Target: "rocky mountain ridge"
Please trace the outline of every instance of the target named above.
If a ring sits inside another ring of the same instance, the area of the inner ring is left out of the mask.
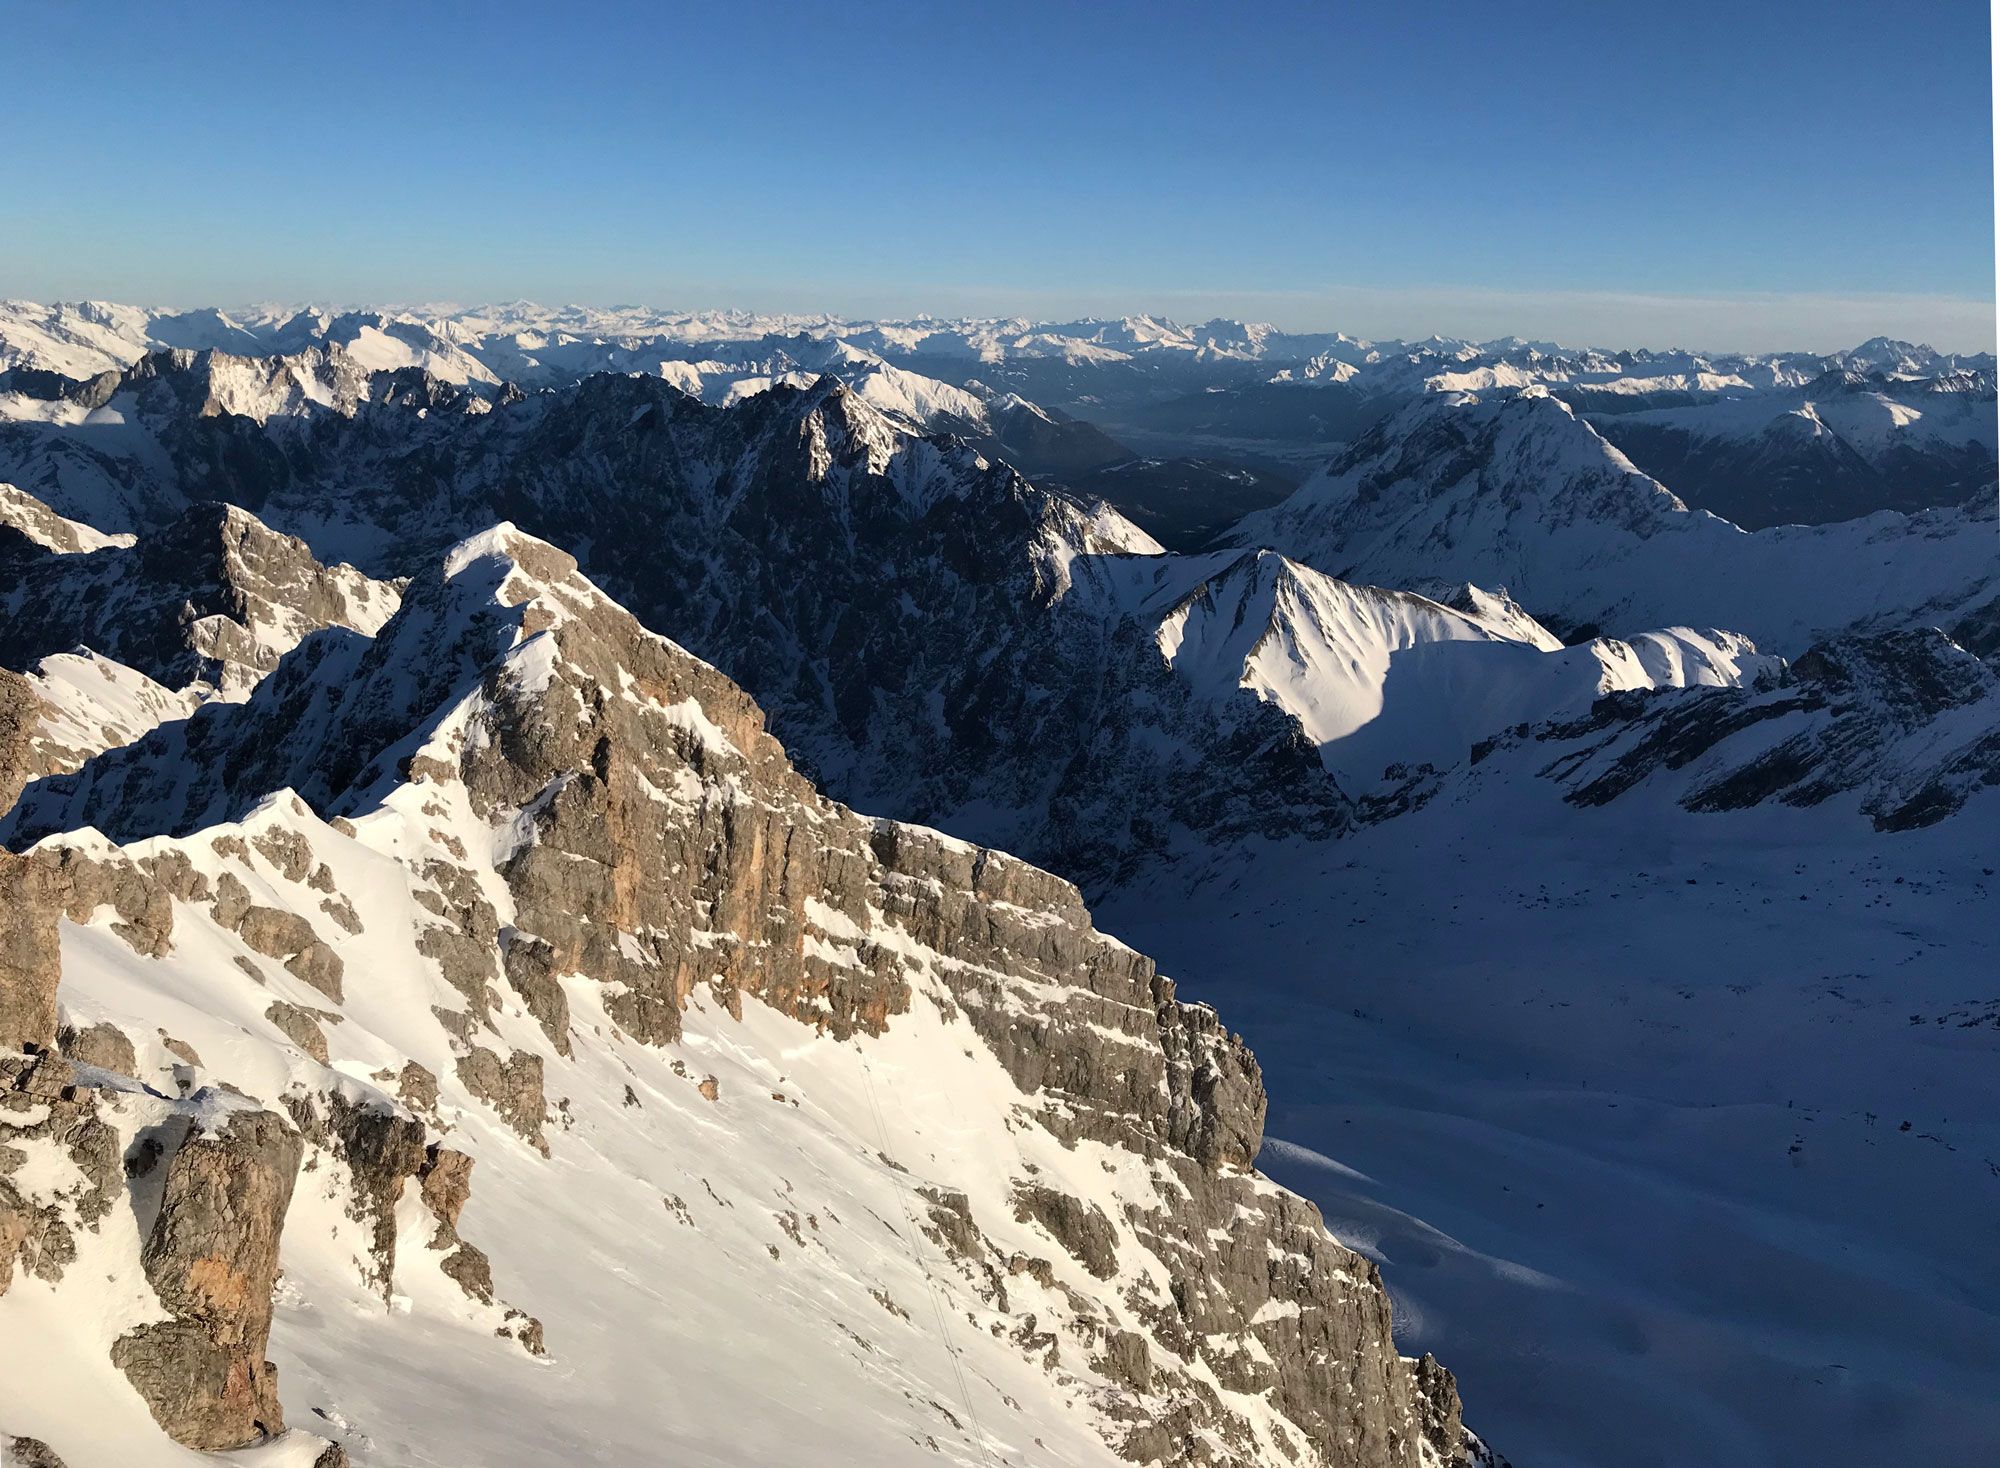
[[[1941,621],[1977,650],[1994,576],[1976,513],[1747,536],[1684,505],[1633,468],[1569,407],[1543,394],[1443,396],[1384,425],[1342,463],[1236,533],[1292,548],[1294,560],[1167,556],[1116,513],[1037,486],[953,438],[919,434],[834,379],[710,407],[657,379],[607,377],[495,407],[379,374],[353,401],[268,420],[154,408],[173,471],[99,496],[124,505],[207,492],[248,501],[324,546],[391,572],[500,514],[580,550],[597,580],[758,692],[794,753],[839,796],[1023,851],[1100,888],[1154,860],[1258,835],[1337,834],[1368,808],[1401,809],[1410,779],[1391,767],[1450,767],[1500,729],[1578,715],[1602,693],[1753,677],[1707,626],[1706,613],[1796,655],[1820,638]],[[1589,650],[1564,657],[1537,617],[1427,610],[1353,583],[1432,586],[1436,572],[1457,573],[1466,598],[1503,584]],[[1212,608],[1219,594],[1243,636],[1221,665],[1182,654],[1184,599]],[[209,403],[227,361],[161,363],[138,391]],[[216,437],[262,443],[256,455],[213,452]],[[1495,647],[1447,654],[1419,649],[1469,638]],[[1854,575],[1821,575],[1828,556],[1853,560]],[[1712,576],[1685,573],[1690,539]]]
[[[63,517],[12,486],[0,485],[0,614],[0,801],[10,804],[32,778],[76,769],[93,754],[131,742],[161,723],[185,718],[208,699],[241,699],[307,634],[333,625],[371,634],[396,610],[399,589],[343,566],[324,567],[295,539],[274,534],[244,510],[221,504],[195,505],[141,543],[133,535],[109,536]]]
[[[805,1315],[830,1390],[861,1393],[915,1424],[910,1452],[987,1453],[1000,1415],[1066,1433],[1050,1461],[1089,1461],[1092,1440],[1139,1462],[1417,1464],[1484,1461],[1442,1367],[1397,1356],[1375,1267],[1333,1242],[1307,1206],[1254,1176],[1264,1101],[1254,1061],[1203,1007],[1183,1004],[1141,956],[1093,932],[1074,888],[1009,857],[833,806],[794,773],[746,695],[604,597],[554,548],[504,527],[460,546],[374,639],[337,628],[306,640],[244,705],[209,704],[185,755],[269,796],[220,821],[198,775],[174,804],[126,792],[123,846],[74,830],[7,859],[7,1044],[20,1050],[5,1120],[28,1149],[90,1156],[87,1190],[52,1189],[35,1168],[0,1183],[13,1237],[38,1240],[14,1289],[59,1305],[86,1269],[161,1303],[166,1318],[117,1333],[98,1359],[57,1363],[75,1392],[131,1381],[168,1438],[205,1449],[282,1436],[281,1390],[304,1368],[320,1459],[423,1424],[378,1421],[342,1434],[341,1388],[363,1383],[356,1344],[421,1378],[413,1337],[355,1316],[339,1352],[261,1363],[316,1300],[383,1299],[471,1349],[496,1331],[535,1351],[591,1353],[534,1247],[539,1172],[604,1150],[655,1106],[678,1134],[713,1107],[736,1137],[737,1177],[671,1192],[655,1234],[678,1250],[714,1234],[739,1271],[818,1255],[874,1325]],[[935,1305],[956,1392],[942,1403],[882,1385],[875,1360],[931,1372],[901,1341],[910,1268],[853,1233],[885,1191],[911,1208],[908,1242]],[[919,1150],[928,1107],[919,1084],[890,1131],[840,1098],[875,1083],[907,1086],[964,1049],[950,1088],[1002,1171]],[[806,1196],[756,1160],[803,1100],[821,1151],[851,1150]],[[144,1163],[166,1179],[154,1223],[102,1227],[158,1116],[196,1118]],[[106,1429],[62,1435],[18,1406],[0,1423],[89,1468]],[[502,1192],[478,1192],[489,1254],[459,1238],[471,1157],[498,1154]],[[770,1055],[778,1084],[700,1072],[714,1035]],[[39,1096],[59,1093],[76,1118],[45,1140]],[[776,1189],[767,1226],[730,1192]],[[540,1281],[534,1320],[502,1300]],[[229,1258],[227,1290],[200,1261]],[[169,1461],[142,1442],[121,1461]],[[657,1166],[692,1165],[692,1139]]]
[[[1463,780],[1535,776],[1561,784],[1568,802],[1585,807],[1607,804],[1649,782],[1689,812],[1721,813],[1766,803],[1805,809],[1838,800],[1858,810],[1878,832],[1907,831],[1935,824],[1958,812],[1975,793],[2000,784],[2000,683],[1990,665],[1933,628],[1831,640],[1748,686],[1692,688],[1667,694],[1609,692],[1583,716],[1504,728],[1475,746]],[[1510,757],[1481,771],[1497,754]]]

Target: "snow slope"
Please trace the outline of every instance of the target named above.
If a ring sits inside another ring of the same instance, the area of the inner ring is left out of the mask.
[[[1177,559],[1153,570],[1141,561],[1119,569],[1143,592],[1126,613],[1148,628],[1159,657],[1225,718],[1248,698],[1284,711],[1350,797],[1402,778],[1389,768],[1461,764],[1482,739],[1518,725],[1580,715],[1609,692],[1694,686],[1735,687],[1778,672],[1784,666],[1735,634],[1678,628],[1565,648],[1503,596],[1462,587],[1463,611],[1414,594],[1340,582],[1268,551]]]
[[[1486,1430],[1518,1461],[1570,1468],[1618,1463],[1748,1468],[1989,1460],[2000,1443],[2000,1278],[1990,1240],[2000,1158],[1992,1076],[2000,1030],[1990,790],[1951,821],[1907,835],[1876,835],[1852,804],[1693,814],[1653,786],[1604,807],[1578,809],[1533,776],[1464,789],[1333,845],[1273,844],[1193,889],[1169,877],[1123,891],[1102,906],[1102,921],[1200,981],[1197,991],[1241,1019],[1274,1095],[1267,1167],[1320,1204],[1336,1234],[1382,1263],[1397,1299],[1398,1343],[1451,1358]]]

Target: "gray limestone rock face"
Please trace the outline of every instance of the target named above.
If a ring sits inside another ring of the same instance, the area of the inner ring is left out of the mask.
[[[876,914],[948,960],[935,973],[1051,1131],[1139,1151],[1172,1178],[1183,1201],[1170,1212],[1123,1221],[1034,1183],[1022,1189],[1021,1208],[1099,1280],[1115,1274],[1125,1238],[1148,1251],[1174,1277],[1173,1304],[1101,1352],[1144,1425],[1123,1442],[1174,1463],[1247,1460],[1251,1439],[1207,1379],[1249,1395],[1266,1394],[1329,1464],[1418,1468],[1426,1441],[1417,1378],[1393,1347],[1388,1298],[1372,1265],[1328,1237],[1313,1207],[1254,1178],[1266,1102],[1257,1062],[1207,1007],[1182,1004],[1146,958],[1095,933],[1076,887],[1014,858],[892,822],[865,821],[824,799],[794,771],[741,690],[584,593],[556,591],[555,674],[532,692],[488,680],[498,737],[467,742],[456,764],[429,777],[462,780],[477,810],[533,805],[533,839],[502,868],[517,901],[516,951],[534,935],[540,971],[581,974],[624,990],[611,1012],[640,1039],[676,1039],[679,1011],[696,984],[758,1000],[839,1036],[882,1033],[910,1006],[912,987],[902,959],[864,937]],[[1006,1295],[975,1222],[945,1194],[932,1195],[931,1231],[992,1300]],[[689,781],[729,781],[731,800],[664,805],[649,792],[694,788]],[[852,962],[828,964],[806,935],[848,933]],[[1216,1440],[1235,1443],[1236,1458],[1203,1457]],[[1441,1404],[1440,1434],[1455,1430],[1455,1403]],[[538,573],[568,580],[563,560]]]
[[[14,1437],[7,1445],[6,1454],[0,1454],[0,1468],[65,1468],[64,1461],[46,1442],[30,1437]]]
[[[252,904],[237,918],[236,931],[250,949],[284,961],[287,969],[337,1003],[342,997],[343,963],[336,953],[318,937],[310,922],[297,913]]]
[[[244,510],[219,503],[195,504],[136,544],[85,550],[80,545],[18,544],[8,565],[8,585],[0,593],[0,666],[24,672],[43,656],[85,646],[128,665],[173,689],[201,681],[227,691],[245,691],[273,667],[281,654],[311,632],[329,627],[372,628],[395,606],[395,589],[346,567],[319,564],[303,541],[271,530]]]
[[[266,1010],[265,1017],[291,1041],[320,1064],[325,1065],[330,1057],[327,1040],[314,1012],[285,1001],[276,1001]]]
[[[51,760],[41,738],[41,727],[46,708],[32,684],[20,673],[0,667],[0,814],[11,808],[25,786],[38,778],[59,772],[59,765]]]
[[[1261,1149],[1267,1100],[1258,1063],[1240,1037],[1227,1031],[1211,1007],[1177,1002],[1172,980],[1155,978],[1161,1044],[1166,1057],[1169,1094],[1168,1137],[1173,1144],[1211,1168],[1250,1169]]]
[[[14,1187],[4,1179],[0,1177],[0,1295],[4,1295],[14,1279],[17,1261],[36,1223],[35,1214],[26,1201]]]
[[[457,1060],[457,1076],[472,1094],[488,1104],[519,1134],[545,1153],[549,1150],[542,1134],[546,1118],[542,1057],[528,1052],[514,1052],[503,1060],[495,1051],[476,1045]]]
[[[20,919],[30,926],[64,915],[76,923],[88,923],[98,908],[109,905],[117,915],[111,929],[137,953],[159,957],[170,950],[173,923],[172,898],[181,894],[186,875],[181,863],[150,858],[140,862],[122,859],[96,860],[70,847],[39,850],[24,856],[33,874],[20,877],[22,901],[35,903],[37,915]]]
[[[217,880],[213,916],[219,926],[232,931],[237,930],[253,905],[252,897],[247,887],[233,872],[223,872]]]
[[[1112,1331],[1106,1338],[1104,1354],[1095,1365],[1110,1379],[1142,1395],[1151,1393],[1153,1376],[1147,1336],[1135,1331]]]
[[[1468,1461],[1467,1446],[1461,1422],[1461,1405],[1455,1379],[1431,1354],[1426,1353],[1416,1362],[1415,1373],[1419,1394],[1421,1427],[1425,1440],[1445,1464],[1458,1465]]]
[[[483,1251],[469,1244],[462,1243],[439,1264],[442,1271],[463,1289],[468,1296],[484,1304],[493,1304],[494,1292],[490,1261]]]
[[[1116,1234],[1111,1224],[1100,1209],[1053,1189],[1032,1185],[1018,1189],[1015,1196],[1017,1218],[1036,1221],[1095,1277],[1110,1278],[1117,1270]]]
[[[304,1139],[333,1152],[348,1168],[351,1190],[348,1216],[368,1226],[373,1267],[367,1282],[386,1295],[391,1288],[396,1264],[396,1207],[408,1181],[418,1176],[426,1161],[424,1123],[387,1107],[359,1104],[336,1092],[286,1095],[286,1108]]]
[[[397,1093],[404,1102],[414,1110],[426,1113],[435,1113],[438,1097],[438,1083],[435,1075],[416,1061],[405,1063],[397,1078]]]
[[[139,1328],[117,1341],[112,1354],[168,1436],[189,1447],[213,1452],[254,1443],[285,1429],[272,1365],[265,1359],[281,1235],[303,1149],[300,1134],[271,1112],[239,1111],[210,1133],[195,1132],[169,1161],[161,1205],[141,1255],[147,1277],[173,1319]]]
[[[0,852],[0,1050],[18,1050],[28,1046],[46,1047],[55,1044],[58,1016],[56,992],[60,974],[58,881],[47,862]]]
[[[316,939],[286,959],[285,969],[334,1002],[340,1003],[344,996],[344,962],[326,942]]]
[[[252,839],[250,844],[276,868],[280,876],[288,882],[305,882],[313,868],[313,853],[309,841],[297,832],[274,828]]]
[[[427,1150],[426,1159],[420,1172],[423,1200],[440,1225],[439,1239],[446,1240],[457,1238],[457,1225],[460,1214],[471,1193],[471,1175],[475,1160],[462,1152],[433,1143]]]

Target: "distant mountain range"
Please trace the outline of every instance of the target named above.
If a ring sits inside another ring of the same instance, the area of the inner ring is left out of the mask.
[[[0,368],[26,365],[86,378],[164,347],[269,356],[337,342],[373,368],[423,366],[444,380],[541,384],[601,371],[658,369],[654,359],[740,361],[745,345],[839,343],[879,359],[953,358],[993,363],[1044,359],[1103,364],[1146,359],[1285,364],[1286,380],[1352,380],[1351,368],[1408,374],[1453,363],[1459,375],[1484,369],[1510,380],[1445,382],[1443,388],[1521,385],[1527,380],[1702,385],[1797,386],[1831,367],[1896,376],[1933,376],[1957,370],[1993,370],[1993,353],[1962,356],[1880,337],[1831,356],[1792,352],[1699,355],[1689,352],[1573,350],[1514,337],[1478,342],[1434,336],[1419,341],[1355,339],[1343,333],[1291,333],[1271,325],[1219,319],[1195,326],[1149,316],[1052,322],[1017,318],[860,321],[831,316],[544,306],[524,302],[476,307],[384,307],[347,310],[282,305],[176,311],[97,302],[38,304],[0,302]]]
[[[1996,461],[1994,359],[1879,338],[1834,355],[1575,350],[1520,339],[1373,341],[1221,320],[1194,327],[1148,317],[1055,323],[1022,320],[862,322],[827,317],[510,306],[336,311],[288,307],[172,312],[109,304],[0,302],[0,371],[18,396],[51,394],[57,377],[84,381],[131,368],[150,352],[176,350],[261,358],[334,351],[350,373],[414,372],[482,399],[576,382],[599,372],[656,376],[713,404],[831,373],[905,426],[955,433],[1027,472],[1108,497],[1174,549],[1197,549],[1227,521],[1268,503],[1384,418],[1425,393],[1548,387],[1686,501],[1752,529],[1959,503],[1992,478]]]

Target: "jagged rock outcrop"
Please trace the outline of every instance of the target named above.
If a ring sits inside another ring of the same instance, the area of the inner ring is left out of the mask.
[[[726,408],[709,406],[654,377],[599,376],[562,391],[423,417],[379,382],[364,403],[330,390],[298,413],[270,412],[262,389],[217,397],[207,383],[221,368],[161,355],[134,387],[174,468],[173,483],[145,490],[146,504],[210,495],[317,534],[329,524],[377,526],[338,548],[380,575],[422,574],[452,542],[503,517],[586,556],[586,570],[642,618],[725,670],[759,699],[800,764],[841,798],[905,818],[935,822],[968,809],[1002,812],[994,838],[1091,882],[1103,882],[1172,847],[1176,829],[1277,834],[1328,829],[1348,807],[1284,713],[1250,698],[1221,715],[1161,662],[1149,617],[1127,617],[1130,590],[1109,562],[1156,546],[1115,512],[1036,485],[950,436],[921,436],[830,377],[806,388],[782,385]],[[242,446],[220,453],[208,442],[226,429]]]
[[[1170,1100],[1167,1135],[1173,1144],[1210,1168],[1233,1167],[1246,1170],[1253,1165],[1261,1145],[1267,1102],[1258,1063],[1239,1038],[1227,1032],[1213,1008],[1177,1002],[1172,981],[1156,977],[1154,987]]]
[[[8,1451],[11,1456],[4,1460],[10,1468],[65,1468],[64,1461],[44,1442],[38,1439],[26,1437],[14,1437],[8,1445]]]
[[[0,483],[0,567],[12,572],[45,560],[50,554],[74,555],[112,547],[130,547],[137,539],[132,534],[107,535],[82,522],[59,515],[51,507],[12,484]]]
[[[45,1049],[17,1055],[0,1049],[0,1294],[4,1294],[17,1272],[51,1284],[60,1281],[77,1256],[76,1231],[93,1227],[112,1209],[118,1192],[119,1146],[114,1131],[99,1117],[94,1092],[76,1085],[77,1075],[71,1064]],[[38,1189],[28,1184],[22,1169],[31,1151],[53,1151],[72,1164],[74,1180]],[[4,994],[8,976],[0,973],[0,994]]]
[[[516,1051],[504,1057],[466,1038],[471,1032],[468,1026],[452,1025],[465,1052],[457,1057],[456,1076],[471,1094],[494,1109],[522,1138],[546,1153],[547,1145],[543,1138],[546,1112],[542,1057],[529,1052]]]
[[[0,851],[0,1051],[50,1047],[55,1043],[58,1021],[57,988],[60,976],[58,925],[61,907],[56,898],[57,887],[49,863]]]
[[[168,1164],[159,1210],[143,1248],[144,1273],[173,1319],[141,1328],[119,1340],[112,1354],[169,1436],[189,1446],[211,1451],[239,1447],[284,1431],[273,1366],[265,1359],[278,1266],[278,1246],[304,1147],[297,1130],[275,1115],[248,1109],[229,1113],[213,1131],[198,1130],[181,1143]]]
[[[43,748],[40,736],[43,721],[48,710],[27,677],[0,667],[0,809],[10,808],[24,787],[34,779],[76,767],[65,766],[50,758]]]
[[[323,567],[300,540],[271,531],[252,515],[228,504],[195,504],[136,544],[119,544],[99,535],[94,547],[51,530],[32,543],[22,536],[9,555],[7,588],[0,595],[0,666],[25,672],[46,656],[86,646],[174,689],[202,682],[230,696],[244,693],[308,633],[333,625],[373,633],[395,609],[396,589],[345,566]],[[10,487],[13,506],[24,519],[33,511],[67,529],[52,512]]]
[[[1780,677],[1751,688],[1613,694],[1598,702],[1586,717],[1511,732],[1476,749],[1476,763],[1498,750],[1568,744],[1554,759],[1541,747],[1539,773],[1564,785],[1566,801],[1583,806],[1603,805],[1655,775],[1675,780],[1683,807],[1704,813],[1741,809],[1772,801],[1798,808],[1851,797],[1879,832],[1933,825],[1961,808],[1976,791],[2000,784],[2000,673],[1935,628],[1834,640],[1813,646]]]

